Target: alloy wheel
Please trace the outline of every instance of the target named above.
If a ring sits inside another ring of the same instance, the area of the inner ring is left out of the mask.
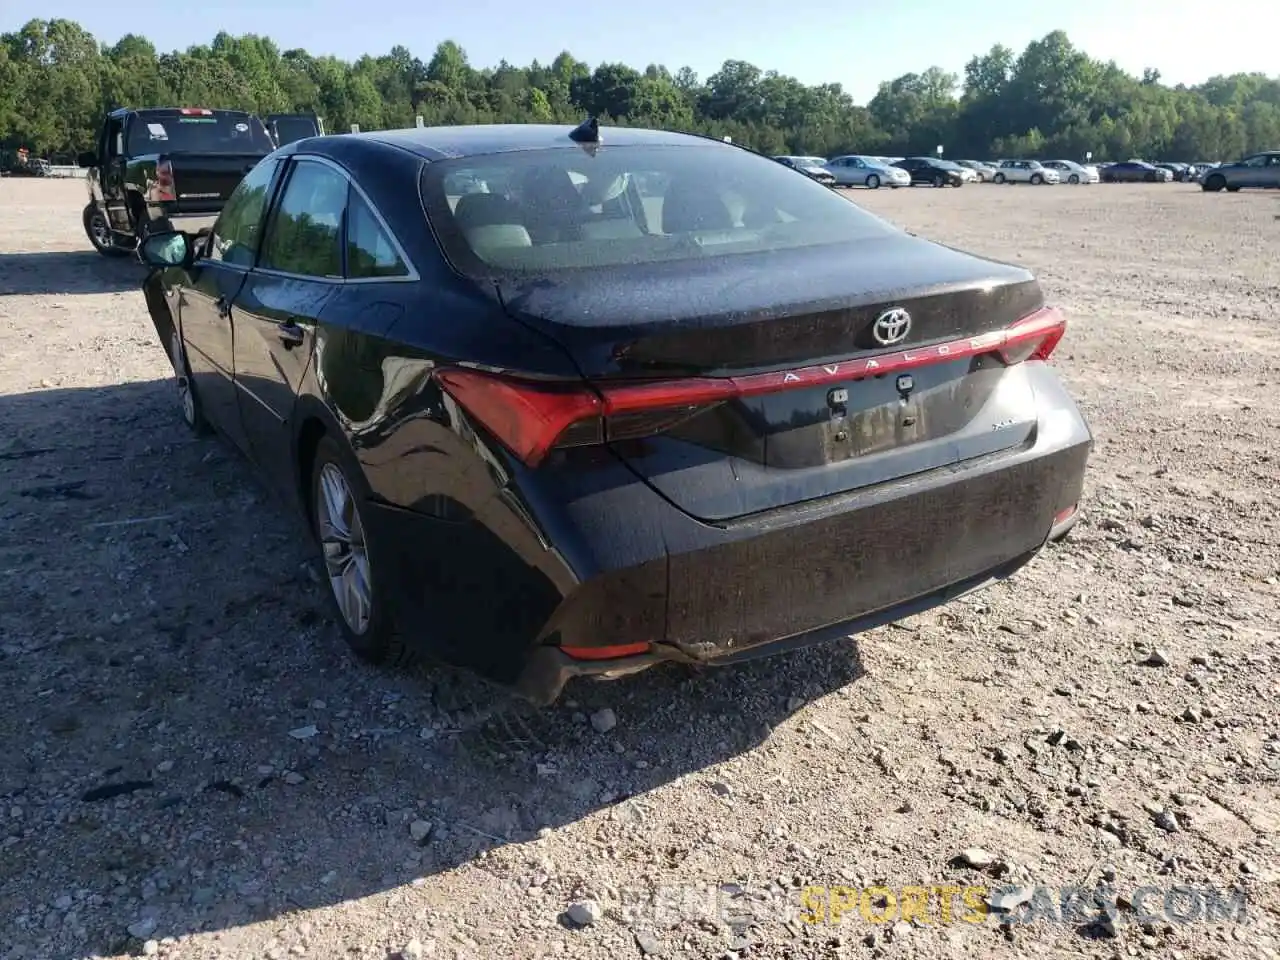
[[[90,219],[90,229],[93,241],[99,248],[107,249],[113,246],[113,238],[105,218],[101,213],[95,212]]]
[[[363,525],[350,486],[340,468],[332,462],[326,462],[321,469],[316,507],[318,532],[328,579],[339,609],[350,630],[357,635],[363,635],[369,628],[372,612],[372,593],[368,553]]]

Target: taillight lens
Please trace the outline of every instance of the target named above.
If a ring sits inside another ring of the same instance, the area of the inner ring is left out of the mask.
[[[1067,320],[1057,308],[1046,307],[1016,323],[1003,333],[1004,342],[998,350],[1001,358],[1007,365],[1031,360],[1047,361],[1065,334]]]
[[[446,392],[525,464],[536,468],[553,448],[591,445],[656,435],[711,407],[735,399],[857,380],[975,356],[994,354],[1007,364],[1048,359],[1065,333],[1066,320],[1056,308],[1043,308],[1002,331],[836,363],[736,377],[612,383],[599,385],[548,383],[456,368],[438,371],[435,376]]]
[[[174,188],[174,180],[172,164],[169,160],[160,160],[156,167],[156,179],[154,195],[154,199],[158,201],[176,201],[176,194]]]

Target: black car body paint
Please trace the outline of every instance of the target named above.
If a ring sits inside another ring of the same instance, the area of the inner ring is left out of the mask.
[[[780,650],[917,611],[1016,570],[1043,546],[1051,530],[1079,500],[1092,435],[1051,368],[1033,357],[1002,361],[995,350],[965,352],[1044,306],[1040,288],[1026,271],[941,247],[868,218],[866,247],[812,248],[534,275],[498,270],[478,277],[441,253],[449,214],[409,200],[435,161],[564,147],[567,128],[493,126],[313,138],[275,152],[283,162],[313,156],[342,171],[380,213],[413,270],[394,282],[275,277],[198,260],[190,269],[152,272],[147,300],[161,338],[214,273],[232,307],[227,322],[250,333],[232,342],[258,351],[221,366],[193,356],[197,390],[224,397],[221,428],[264,470],[284,497],[306,510],[311,453],[320,434],[336,437],[358,465],[374,570],[400,628],[441,654],[546,702],[575,673],[620,674],[665,658],[720,663]],[[441,384],[450,369],[600,395],[639,380],[777,378],[778,390],[743,392],[634,439],[552,447],[533,467]],[[705,141],[649,131],[606,129],[602,151],[657,144],[706,146]],[[887,346],[870,339],[871,325],[893,307],[909,310],[913,323],[904,339]],[[907,356],[908,381],[877,374],[868,361]],[[304,329],[305,343],[287,348],[270,334],[285,318]],[[787,382],[791,370],[826,370],[820,383]],[[645,652],[595,660],[588,651],[638,646]],[[777,174],[844,204],[814,183],[780,169]]]

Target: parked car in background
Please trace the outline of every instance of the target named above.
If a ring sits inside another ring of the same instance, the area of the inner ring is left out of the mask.
[[[837,186],[837,179],[826,167],[826,159],[815,157],[784,155],[780,155],[772,158],[776,161],[806,174],[815,180],[827,186]]]
[[[1173,178],[1172,172],[1141,160],[1131,160],[1111,164],[1099,172],[1103,183],[1136,182],[1171,182]]]
[[[1243,188],[1280,188],[1280,151],[1268,151],[1234,162],[1221,164],[1206,172],[1202,179],[1202,189],[1211,192],[1217,192],[1225,189],[1230,192],[1235,192]]]
[[[173,219],[189,217],[209,218],[219,213],[225,202],[247,172],[277,147],[260,119],[246,112],[200,108],[119,109],[108,114],[99,132],[96,150],[78,156],[79,167],[88,168],[89,201],[82,213],[84,230],[96,250],[104,255],[123,255],[151,231],[171,229]]]
[[[1036,160],[1014,160],[1001,160],[992,182],[999,184],[1026,183],[1033,185],[1057,184],[1060,178],[1058,172],[1045,166]]]
[[[1190,180],[1192,175],[1192,169],[1190,164],[1179,162],[1160,162],[1152,164],[1158,168],[1168,170],[1172,175],[1173,180],[1179,182],[1186,182]]]
[[[982,161],[966,160],[957,160],[958,164],[973,171],[978,182],[990,182],[994,177],[997,168],[994,164]]]
[[[880,158],[858,155],[845,155],[833,158],[827,162],[826,168],[840,186],[863,186],[875,190],[881,186],[896,188],[910,185],[911,180],[905,171],[891,165]]]
[[[964,173],[968,172],[971,176],[973,171],[968,171],[954,163],[929,157],[909,157],[898,161],[894,166],[906,172],[912,185],[922,184],[937,187],[962,187],[967,180]]]
[[[175,398],[188,425],[215,425],[311,527],[338,626],[356,655],[386,664],[424,648],[550,703],[572,676],[620,677],[665,661],[723,665],[839,638],[916,614],[1015,573],[1075,522],[1092,441],[1087,422],[1048,362],[1066,329],[1032,273],[913,236],[757,153],[697,136],[594,125],[546,125],[453,126],[312,138],[278,149],[241,181],[207,237],[155,233],[142,243],[150,316],[175,372]],[[458,180],[511,185],[508,192],[447,193]],[[289,551],[256,550],[254,563],[291,563]]]
[[[1220,164],[1216,162],[1196,162],[1191,165],[1192,169],[1191,180],[1194,182],[1202,182],[1206,174]]]
[[[269,133],[278,147],[310,137],[324,135],[323,124],[316,114],[268,114],[263,119]]]
[[[1043,162],[1043,166],[1047,169],[1055,171],[1059,177],[1059,182],[1073,184],[1094,184],[1100,182],[1100,174],[1097,168],[1091,165],[1084,165],[1068,160],[1049,160]]]

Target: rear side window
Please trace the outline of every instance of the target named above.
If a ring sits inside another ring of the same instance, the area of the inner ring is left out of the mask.
[[[611,147],[607,144],[593,155],[577,146],[440,161],[426,165],[421,183],[424,205],[448,258],[460,271],[475,276],[650,264],[839,244],[897,233],[896,229],[809,178],[797,176],[769,158],[719,144]]]
[[[408,268],[401,258],[389,235],[362,196],[353,188],[349,194],[347,229],[347,278],[354,279],[402,277],[409,274]]]
[[[343,220],[347,202],[348,182],[344,176],[325,164],[299,159],[294,164],[280,200],[269,222],[259,263],[262,268],[305,276],[325,278],[341,278],[343,274],[341,241]]]

